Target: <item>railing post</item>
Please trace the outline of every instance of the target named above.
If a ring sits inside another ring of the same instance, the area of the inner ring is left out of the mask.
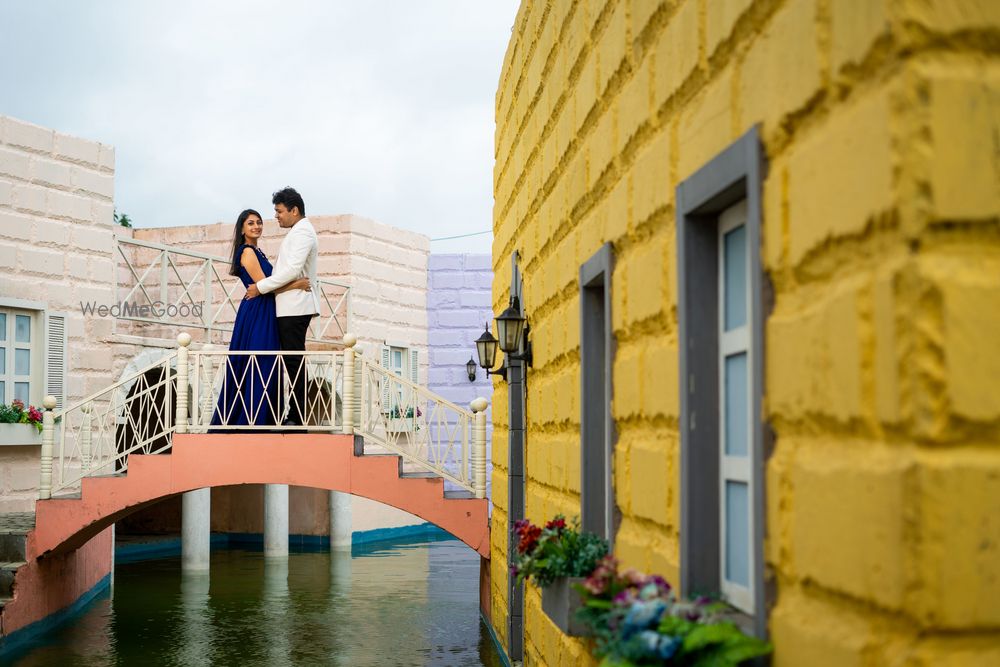
[[[81,411],[83,414],[83,421],[80,435],[81,461],[82,471],[85,475],[90,470],[92,461],[92,406],[88,403],[81,406]]]
[[[470,407],[474,413],[473,436],[473,485],[476,498],[486,498],[486,410],[488,406],[488,400],[482,396],[471,402]]]
[[[345,333],[343,340],[345,345],[344,356],[342,411],[342,419],[343,433],[349,435],[354,434],[355,425],[354,420],[355,378],[355,352],[354,347],[357,342],[357,337],[351,333]]]
[[[57,404],[57,400],[53,395],[44,396],[43,403],[44,410],[43,417],[42,444],[40,454],[40,467],[41,471],[39,493],[39,499],[47,499],[51,498],[54,433],[54,417],[53,410]]]
[[[187,432],[188,406],[188,348],[192,339],[188,333],[183,332],[176,337],[179,345],[177,357],[176,402],[175,427],[175,433],[183,434]]]
[[[195,393],[196,401],[200,395],[200,414],[199,427],[209,425],[214,414],[214,369],[211,355],[198,354],[196,366],[200,370],[200,374],[196,376],[199,391]],[[202,352],[211,351],[216,349],[214,345],[207,344],[202,347]]]

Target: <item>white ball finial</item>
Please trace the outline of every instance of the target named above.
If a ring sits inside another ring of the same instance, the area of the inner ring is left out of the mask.
[[[475,413],[485,411],[488,405],[488,400],[483,397],[478,397],[471,402],[470,405],[471,410]]]
[[[191,335],[186,332],[182,332],[177,336],[177,340],[178,344],[182,347],[187,347],[191,344],[192,339]]]
[[[43,398],[43,406],[48,410],[52,410],[56,408],[57,404],[57,397],[50,395],[48,395]]]
[[[356,335],[352,333],[345,333],[343,338],[343,342],[346,348],[350,348],[355,346],[358,340]]]

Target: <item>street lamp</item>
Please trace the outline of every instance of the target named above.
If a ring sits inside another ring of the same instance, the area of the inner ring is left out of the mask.
[[[529,338],[530,328],[524,316],[520,314],[519,300],[517,296],[511,296],[509,307],[500,314],[496,319],[498,331],[500,337],[499,344],[500,348],[505,354],[509,360],[525,361],[528,366],[532,366],[532,352]],[[520,352],[522,346],[524,351]]]
[[[506,368],[501,368],[496,371],[491,370],[495,364],[498,345],[498,341],[492,334],[489,329],[489,325],[487,322],[484,332],[476,341],[476,347],[479,360],[479,365],[487,371],[487,376],[493,374],[506,378]]]
[[[466,368],[468,376],[470,382],[474,382],[476,378],[476,363],[474,359],[470,356],[470,360],[466,364]]]
[[[488,375],[493,374],[506,378],[506,366],[495,371],[491,370],[496,362],[496,353],[499,346],[509,360],[518,361],[525,361],[530,366],[532,362],[531,344],[527,337],[531,328],[527,325],[525,317],[521,315],[518,297],[513,296],[507,309],[495,318],[499,335],[499,340],[492,335],[487,324],[483,333],[476,341],[476,345],[480,366],[486,369]],[[520,352],[523,346],[524,351]]]

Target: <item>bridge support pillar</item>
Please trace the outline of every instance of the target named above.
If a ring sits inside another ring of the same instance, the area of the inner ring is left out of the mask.
[[[210,487],[183,493],[182,500],[182,569],[192,571],[207,571],[210,567],[210,545],[211,491]]]
[[[331,490],[329,498],[330,522],[330,550],[343,549],[350,549],[352,545],[352,498],[349,494]]]
[[[286,557],[288,553],[289,503],[289,491],[287,485],[277,484],[266,484],[265,488],[264,507],[264,557]]]

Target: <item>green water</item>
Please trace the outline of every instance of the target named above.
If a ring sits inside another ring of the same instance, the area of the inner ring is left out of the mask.
[[[292,553],[286,561],[271,561],[258,552],[230,549],[212,552],[210,575],[182,574],[179,557],[117,565],[112,592],[95,600],[82,613],[17,652],[0,656],[1,663],[21,666],[118,665],[399,665],[502,665],[478,612],[479,556],[458,540],[423,541],[398,542],[341,553],[319,552]]]

